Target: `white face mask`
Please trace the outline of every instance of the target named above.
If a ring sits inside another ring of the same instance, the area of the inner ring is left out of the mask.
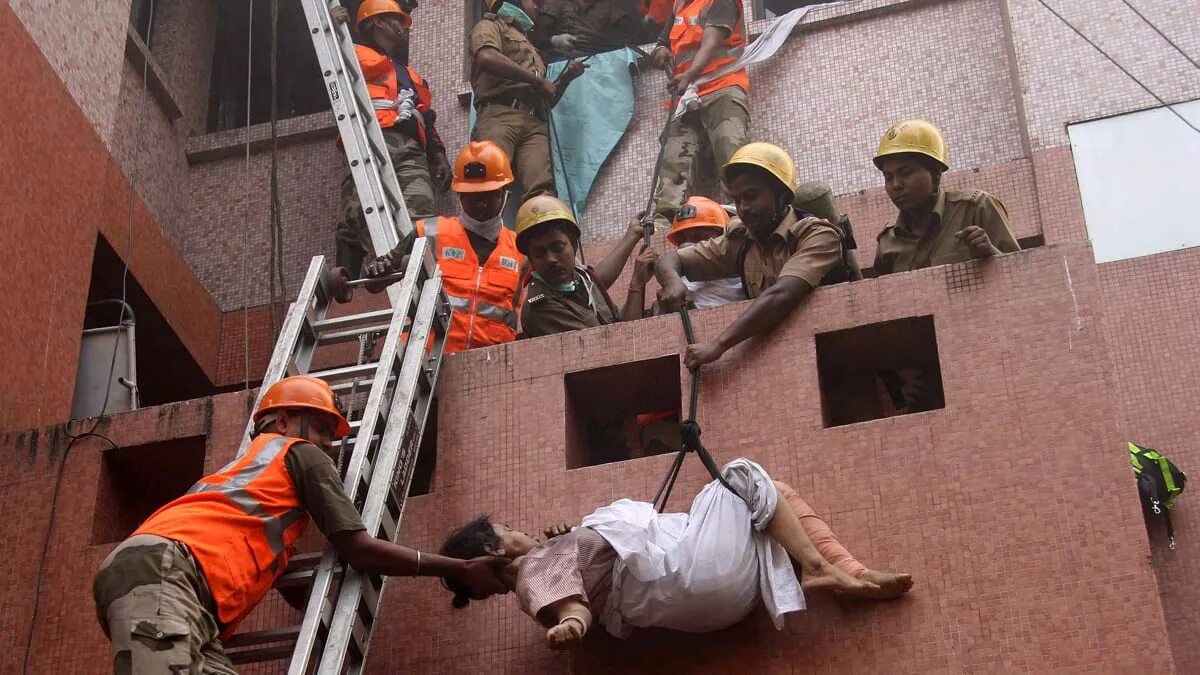
[[[503,225],[502,218],[508,199],[508,193],[505,193],[504,201],[500,209],[494,217],[484,221],[477,220],[472,217],[464,210],[461,214],[460,219],[467,230],[490,241],[495,242],[498,237],[500,229]]]
[[[683,242],[678,245],[677,249],[681,250],[689,247],[694,246],[695,242],[687,241],[688,242]]]

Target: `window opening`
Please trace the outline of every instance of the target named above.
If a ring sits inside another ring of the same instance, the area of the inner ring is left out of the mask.
[[[126,538],[147,518],[159,508],[182,495],[203,476],[206,442],[205,436],[191,436],[105,451],[103,455],[93,519],[91,541],[93,545],[117,542]]]
[[[920,316],[871,324],[815,335],[824,427],[830,427],[943,408],[945,404],[933,317]]]
[[[207,125],[210,132],[240,127],[246,124],[247,66],[248,31],[253,30],[250,117],[251,124],[269,122],[271,101],[270,60],[270,5],[265,2],[253,3],[254,15],[251,23],[250,4],[242,0],[218,0],[216,37],[214,50],[211,91]],[[279,4],[278,21],[278,91],[279,120],[329,110],[330,106],[301,3],[284,2]]]
[[[566,401],[567,469],[573,469],[678,451],[681,442],[679,429],[681,405],[679,357],[673,355],[566,374],[564,378]]]

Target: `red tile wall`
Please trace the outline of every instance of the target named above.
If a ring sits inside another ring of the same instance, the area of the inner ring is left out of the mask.
[[[505,597],[451,612],[446,592],[430,580],[397,579],[390,584],[370,672],[762,672],[1172,672],[1171,657],[1157,579],[1145,562],[1149,550],[1125,456],[1111,325],[1101,304],[1106,289],[1086,245],[1062,245],[1006,257],[822,289],[772,336],[737,348],[703,375],[699,412],[706,444],[720,462],[747,455],[802,492],[862,561],[877,568],[911,571],[918,581],[912,597],[894,603],[863,606],[814,595],[810,608],[777,633],[761,613],[722,633],[704,637],[645,630],[624,643],[599,634],[571,656],[548,651],[540,629]],[[620,496],[649,499],[671,459],[662,456],[567,471],[563,373],[678,353],[683,335],[675,317],[662,317],[447,356],[440,385],[438,460],[432,493],[409,501],[401,539],[426,550],[435,549],[448,530],[480,512],[530,531],[552,520],[574,519]],[[934,316],[947,402],[944,410],[823,429],[812,334],[925,313]],[[93,438],[74,445],[65,461],[34,637],[30,672],[103,672],[108,648],[91,615],[90,575],[111,546],[89,546],[105,443]],[[1,672],[17,672],[24,658],[33,593],[56,475],[67,440],[59,427],[0,436],[0,450],[11,460],[0,467],[0,531],[16,552],[0,578]],[[112,416],[99,430],[123,446],[196,435],[208,436],[205,470],[214,470],[232,455],[254,397],[250,391]],[[747,305],[741,304],[694,314],[698,336],[712,337]],[[689,460],[670,507],[682,510],[705,479],[699,464]],[[252,625],[281,625],[298,617],[274,597],[259,610]],[[269,666],[245,672],[280,672]]]
[[[0,244],[10,257],[0,273],[4,314],[10,318],[9,328],[0,333],[0,366],[8,378],[0,396],[0,429],[19,429],[62,421],[69,416],[92,257],[97,234],[102,233],[124,256],[129,208],[129,183],[55,72],[43,58],[9,6],[0,7],[0,59],[9,64],[0,75],[0,88],[9,93],[0,104],[5,122],[0,128],[0,201],[6,205],[6,217],[0,231]],[[134,200],[132,220],[134,242],[131,270],[203,369],[214,372],[219,345],[220,313],[139,198]]]
[[[1200,348],[1194,337],[1200,333],[1200,304],[1187,281],[1200,276],[1200,249],[1192,248],[1099,265],[1099,275],[1106,306],[1105,328],[1113,359],[1113,377],[1120,396],[1121,439],[1160,449],[1195,480],[1200,473],[1200,412],[1195,404],[1200,398]],[[1183,493],[1171,515],[1177,532],[1178,549],[1170,551],[1162,522],[1156,521],[1151,531],[1152,561],[1160,586],[1178,673],[1193,672],[1200,661],[1200,616],[1196,611],[1200,596],[1193,580],[1200,578],[1200,501],[1194,493]]]

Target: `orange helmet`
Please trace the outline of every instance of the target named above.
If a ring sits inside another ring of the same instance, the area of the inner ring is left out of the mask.
[[[374,16],[389,14],[396,14],[401,16],[402,20],[406,27],[411,27],[412,23],[411,15],[403,10],[395,0],[363,0],[357,11],[356,20],[356,26],[360,31],[364,21]]]
[[[499,146],[490,141],[471,141],[459,154],[456,160],[453,179],[451,185],[453,190],[460,193],[487,192],[498,190],[514,182],[514,178],[509,158]]]
[[[328,383],[315,377],[304,375],[283,378],[268,388],[253,416],[253,420],[257,424],[265,414],[271,411],[301,408],[314,410],[336,417],[337,426],[334,434],[335,438],[340,438],[349,433],[351,427],[341,411],[337,400]]]
[[[718,234],[724,232],[729,219],[728,215],[724,208],[711,199],[696,196],[688,198],[677,214],[670,230],[667,235],[668,242],[678,246],[678,234],[686,229],[703,228],[718,229]]]

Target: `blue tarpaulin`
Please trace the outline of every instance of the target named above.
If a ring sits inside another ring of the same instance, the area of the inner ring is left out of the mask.
[[[590,56],[586,61],[588,67],[583,75],[571,83],[550,115],[551,150],[558,196],[571,205],[577,215],[582,214],[586,201],[599,170],[620,141],[632,119],[634,107],[634,93],[631,69],[637,58],[635,51],[626,48]],[[567,60],[549,64],[548,79],[553,80],[566,68]],[[506,211],[506,222],[512,224],[520,194],[513,194]],[[474,129],[475,114],[473,100],[468,123]]]

